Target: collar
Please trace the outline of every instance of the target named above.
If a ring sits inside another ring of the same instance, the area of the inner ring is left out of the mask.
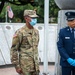
[[[30,33],[35,29],[33,28],[34,29],[29,29],[26,24],[25,27],[26,32]]]
[[[72,28],[70,27],[71,32],[72,30]],[[75,28],[74,29],[75,31]]]
[[[72,34],[72,29],[73,28],[69,27],[71,32]],[[75,27],[74,30],[75,32]]]

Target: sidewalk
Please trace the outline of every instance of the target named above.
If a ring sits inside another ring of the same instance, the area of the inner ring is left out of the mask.
[[[0,75],[18,75],[18,72],[17,74],[14,67],[9,67],[7,68],[0,68]],[[48,75],[54,75],[54,65],[49,65],[48,68],[48,73],[49,71]],[[43,67],[44,66],[40,65],[40,70],[41,74],[39,75],[44,75],[42,74],[43,72]]]

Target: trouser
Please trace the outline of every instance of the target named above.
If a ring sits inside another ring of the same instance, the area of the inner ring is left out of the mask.
[[[62,75],[75,75],[75,67],[62,67]]]
[[[24,74],[18,74],[21,75],[39,75],[39,71],[35,72],[27,72]]]

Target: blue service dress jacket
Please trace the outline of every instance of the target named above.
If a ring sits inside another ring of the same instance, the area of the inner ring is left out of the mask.
[[[60,65],[63,66],[67,67],[70,66],[68,62],[67,61],[68,58],[72,58],[75,59],[75,41],[74,37],[71,32],[70,27],[66,27],[62,29],[60,29],[59,34],[57,45],[58,50],[60,55]]]

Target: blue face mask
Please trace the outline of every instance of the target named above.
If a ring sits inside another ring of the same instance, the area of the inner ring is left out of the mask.
[[[37,21],[37,19],[31,19],[31,22],[29,22],[31,26],[32,26],[36,25]]]

